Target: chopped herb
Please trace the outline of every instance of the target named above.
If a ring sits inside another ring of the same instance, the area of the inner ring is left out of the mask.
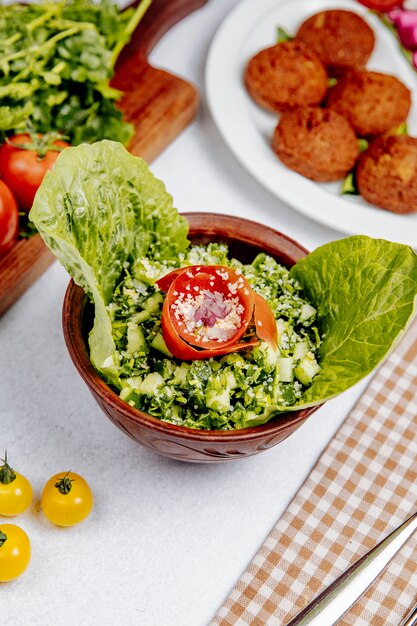
[[[369,142],[365,139],[363,138],[359,138],[358,141],[359,148],[360,152],[362,152],[366,150],[369,146]]]
[[[408,126],[407,122],[405,122],[403,123],[395,129],[394,134],[397,135],[407,135],[408,133]]]
[[[278,26],[276,32],[276,43],[281,43],[287,41],[293,40],[294,36],[289,34],[285,29],[280,26]]]
[[[345,178],[342,184],[341,193],[343,195],[359,195],[359,193],[356,182],[356,178],[354,172],[349,172]]]

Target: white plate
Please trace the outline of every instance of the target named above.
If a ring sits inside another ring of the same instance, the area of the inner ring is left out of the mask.
[[[270,149],[270,141],[278,117],[259,108],[247,94],[242,78],[246,62],[259,50],[275,43],[276,27],[281,26],[291,34],[305,18],[321,10],[333,8],[346,8],[363,15],[375,32],[376,38],[375,48],[367,67],[395,75],[409,87],[413,96],[413,103],[408,119],[409,133],[417,135],[417,76],[400,52],[394,37],[377,19],[358,3],[350,0],[242,0],[228,16],[216,34],[209,52],[206,69],[206,88],[210,110],[217,126],[224,139],[237,158],[261,184],[292,207],[316,221],[347,234],[363,234],[408,244],[417,249],[417,214],[399,215],[377,208],[365,202],[361,197],[340,195],[341,180],[335,183],[316,183],[286,168]]]

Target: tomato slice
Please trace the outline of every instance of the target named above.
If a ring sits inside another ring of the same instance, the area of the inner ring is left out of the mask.
[[[186,265],[185,267],[178,268],[174,270],[163,276],[155,282],[162,292],[167,292],[173,281],[182,273],[188,269]]]
[[[165,300],[167,304],[166,310],[178,335],[189,344],[205,349],[216,349],[236,343],[244,334],[252,318],[254,303],[254,294],[249,284],[242,274],[229,267],[214,265],[212,266],[191,266],[177,275],[169,287]]]
[[[172,319],[168,309],[168,299],[165,298],[162,311],[162,330],[165,343],[169,351],[177,358],[184,360],[201,360],[223,355],[253,347],[259,343],[257,339],[252,340],[247,342],[237,343],[230,345],[225,345],[212,349],[207,349],[199,350],[191,346],[179,336],[172,322]]]
[[[238,343],[253,320],[257,336],[270,345],[273,349],[277,348],[278,335],[275,317],[266,300],[261,296],[254,292],[240,271],[232,268],[218,265],[208,266],[198,265],[179,268],[167,274],[157,281],[159,288],[166,293],[162,311],[162,331],[167,348],[175,357],[185,360],[205,359],[246,349],[259,344],[258,339]]]
[[[254,320],[257,336],[262,340],[268,343],[276,351],[278,339],[278,331],[275,317],[267,301],[261,296],[258,293],[254,292]]]
[[[396,7],[400,7],[402,3],[401,0],[358,0],[360,4],[361,4],[368,8],[379,11],[384,12],[388,11]]]

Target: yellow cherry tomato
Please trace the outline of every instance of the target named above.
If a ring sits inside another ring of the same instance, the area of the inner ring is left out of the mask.
[[[32,500],[33,495],[32,488],[28,480],[22,475],[11,468],[7,461],[7,453],[5,453],[4,463],[0,468],[0,515],[9,516],[14,516],[19,514],[28,508]]]
[[[20,576],[26,569],[29,563],[31,554],[30,540],[24,530],[18,526],[13,524],[0,524],[0,582],[6,582],[14,579]]]
[[[71,526],[80,522],[88,516],[93,506],[93,495],[87,483],[83,477],[73,472],[56,474],[47,481],[43,490],[41,501],[41,506],[44,513],[51,522],[59,526]]]

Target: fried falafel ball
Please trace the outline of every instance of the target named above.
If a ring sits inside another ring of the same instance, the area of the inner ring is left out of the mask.
[[[396,128],[406,120],[411,106],[411,97],[410,90],[396,77],[388,74],[363,70],[350,71],[339,80],[336,85],[329,90],[326,106],[346,117],[358,135],[363,136],[373,136],[381,134]]]
[[[346,119],[334,111],[317,107],[305,107],[283,114],[275,130],[272,141],[272,148],[282,162],[291,169],[310,179],[323,182],[333,181],[344,178],[353,167],[359,155],[359,147],[357,137]]]
[[[368,202],[386,210],[401,214],[417,212],[417,138],[405,135],[390,135],[377,138],[372,142],[367,150],[360,155],[356,171],[356,179],[359,192]]]
[[[289,110],[301,105],[305,106],[318,104],[323,100],[327,90],[328,81],[325,69],[317,55],[301,42],[297,41],[287,41],[262,50],[249,60],[244,73],[244,80],[249,93],[256,103],[268,110],[279,112]]]
[[[374,32],[364,19],[356,13],[346,10],[326,10],[318,13],[305,20],[295,36],[315,51],[323,63],[332,75],[339,75],[350,68],[363,67],[367,62],[373,50],[375,43]]]

